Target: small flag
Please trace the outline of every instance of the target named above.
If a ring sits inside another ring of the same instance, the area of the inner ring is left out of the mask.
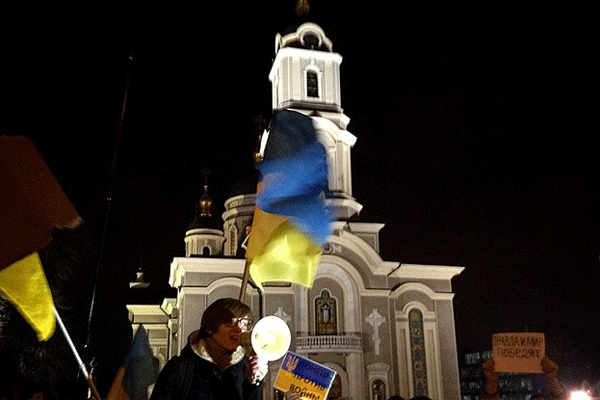
[[[37,251],[0,271],[0,293],[15,306],[28,323],[33,327],[37,334],[38,340],[43,341],[47,340],[53,335],[55,327],[55,318],[52,312],[48,313],[47,310],[52,310],[54,304],[52,297]]]
[[[261,178],[259,186],[253,223],[246,254],[252,279],[260,288],[265,281],[285,281],[311,287],[315,277],[322,247],[326,243],[331,232],[331,217],[324,205],[323,197],[327,187],[327,162],[325,148],[317,141],[315,129],[311,118],[299,113],[285,110],[275,110],[264,151],[264,158],[259,167]]]
[[[0,293],[13,303],[18,310],[36,331],[39,340],[45,340],[52,336],[54,329],[53,300],[38,256],[36,252],[52,240],[51,232],[55,228],[74,228],[81,223],[81,219],[71,204],[30,140],[21,136],[0,136]]]
[[[156,381],[159,371],[157,359],[154,357],[145,328],[140,325],[133,339],[131,347],[125,361],[124,365],[120,367],[114,380],[108,395],[107,400],[148,400],[148,387]]]

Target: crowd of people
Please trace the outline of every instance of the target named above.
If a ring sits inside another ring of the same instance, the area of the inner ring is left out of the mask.
[[[225,298],[213,302],[202,315],[200,329],[191,334],[186,345],[179,356],[173,357],[162,370],[152,391],[151,400],[258,400],[263,399],[264,384],[263,379],[268,371],[267,363],[255,354],[247,352],[240,344],[242,334],[252,328],[253,319],[252,312],[248,306],[235,299]],[[301,396],[296,393],[288,392],[284,394],[285,400],[300,400]],[[432,400],[424,396],[416,396],[409,400]],[[387,400],[406,400],[399,396],[392,396]]]
[[[213,302],[202,315],[199,329],[189,336],[188,342],[179,355],[170,359],[160,373],[152,391],[150,400],[263,400],[264,378],[268,371],[267,362],[241,345],[242,334],[252,329],[253,316],[249,306],[235,299],[225,298]],[[49,355],[44,344],[31,344],[35,340],[25,340],[31,345],[12,347],[20,349],[18,353],[3,351],[0,355],[0,400],[13,400],[30,399],[39,400],[60,398],[54,392],[61,378],[61,366],[56,362],[48,362]],[[558,378],[558,365],[547,356],[541,361],[541,368],[547,381],[549,393],[532,395],[530,400],[565,400],[567,395]],[[495,368],[495,358],[489,358],[481,366],[485,381],[480,400],[503,400],[499,389],[499,373]],[[0,309],[4,309],[3,318],[18,318],[14,312],[10,312],[6,301],[0,300]],[[286,400],[298,400],[302,398],[296,393],[287,392],[284,396]],[[424,396],[416,396],[408,400],[433,400]],[[407,400],[402,397],[395,395],[387,400]],[[15,341],[26,339],[13,335]]]
[[[546,355],[541,361],[541,365],[542,371],[547,381],[548,394],[533,394],[530,398],[530,400],[567,400],[567,393],[558,379],[558,365]],[[503,400],[499,389],[499,382],[500,374],[495,368],[495,361],[492,356],[482,364],[482,369],[485,379],[484,390],[481,396],[481,400]]]
[[[240,344],[242,334],[251,329],[253,318],[249,307],[235,299],[220,299],[211,304],[202,315],[200,329],[191,334],[187,344],[179,356],[172,358],[161,371],[153,390],[151,400],[188,400],[199,399],[258,400],[263,398],[264,383],[262,381],[268,371],[267,364],[255,354],[249,355]],[[546,356],[541,363],[542,370],[547,379],[550,391],[547,395],[537,394],[532,396],[531,400],[565,400],[565,391],[558,379],[558,365]],[[480,395],[481,400],[501,400],[502,396],[499,390],[499,372],[495,370],[495,361],[492,357],[481,365],[485,378],[484,392]],[[298,400],[302,398],[296,393],[288,392],[284,394],[286,400]],[[425,396],[416,396],[408,400],[433,400]],[[406,400],[399,396],[392,396],[387,400]]]

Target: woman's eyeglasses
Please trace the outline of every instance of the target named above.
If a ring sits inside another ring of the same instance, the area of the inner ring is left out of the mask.
[[[244,317],[240,317],[242,318],[233,318],[231,322],[227,324],[228,326],[234,328],[232,327],[238,326],[242,329],[250,330],[252,326],[253,322],[251,319]]]

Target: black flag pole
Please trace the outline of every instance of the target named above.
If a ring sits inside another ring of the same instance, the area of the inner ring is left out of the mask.
[[[87,330],[85,348],[88,349],[90,344],[93,315],[97,292],[99,273],[103,260],[105,243],[110,219],[112,206],[114,202],[114,197],[116,181],[118,159],[123,129],[123,124],[126,112],[129,95],[131,76],[133,64],[133,57],[131,54],[128,58],[127,70],[122,104],[115,132],[115,140],[109,172],[108,183],[109,187],[106,199],[106,209],[103,228],[100,241],[100,245],[95,268],[93,290],[87,324]]]

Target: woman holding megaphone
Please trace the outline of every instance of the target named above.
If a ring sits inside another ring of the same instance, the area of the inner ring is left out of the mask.
[[[151,400],[263,400],[263,380],[268,370],[267,361],[254,353],[250,354],[241,346],[242,334],[250,330],[253,323],[252,313],[249,307],[236,299],[226,298],[213,302],[202,315],[200,329],[192,333],[180,355],[169,360],[161,372],[153,389]]]

